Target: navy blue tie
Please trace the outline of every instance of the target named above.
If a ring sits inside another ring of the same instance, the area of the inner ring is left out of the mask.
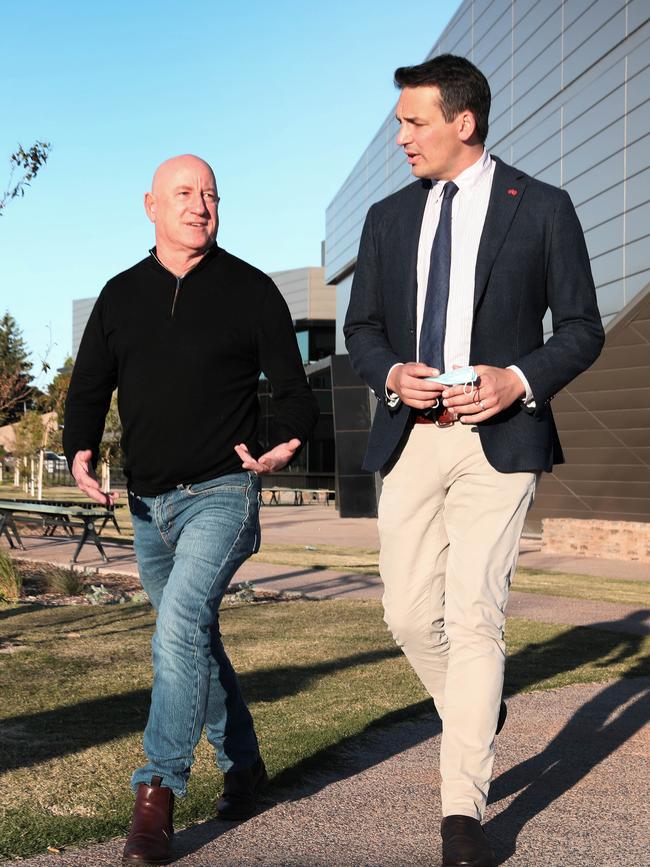
[[[434,240],[432,245],[425,303],[419,343],[419,360],[444,373],[444,349],[450,277],[451,251],[452,199],[459,189],[453,181],[449,181],[444,186],[439,220]]]

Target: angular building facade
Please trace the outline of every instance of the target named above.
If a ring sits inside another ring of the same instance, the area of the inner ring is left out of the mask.
[[[72,359],[76,359],[85,328],[97,298],[96,296],[80,299],[74,299],[72,303]]]
[[[643,0],[464,0],[427,57],[449,52],[466,56],[487,75],[493,96],[487,147],[492,153],[543,181],[565,188],[571,196],[584,229],[607,339],[599,362],[555,398],[553,408],[568,462],[542,481],[529,521],[533,529],[543,517],[613,518],[650,522],[650,2]],[[413,181],[408,164],[395,142],[397,125],[392,114],[384,122],[328,208],[326,220],[326,282],[336,284],[337,353],[345,353],[341,328],[347,307],[363,220],[370,205]],[[550,315],[545,322],[547,337],[551,330]],[[404,64],[419,62],[420,58],[404,58]],[[393,70],[386,69],[387,87]]]

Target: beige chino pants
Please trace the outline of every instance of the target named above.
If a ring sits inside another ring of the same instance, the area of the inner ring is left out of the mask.
[[[499,473],[485,459],[476,427],[458,423],[445,429],[433,424],[416,424],[395,466],[384,477],[379,507],[380,571],[384,586],[383,600],[386,623],[430,695],[443,722],[440,760],[442,816],[460,814],[483,820],[494,759],[494,740],[503,685],[505,654],[504,631],[508,589],[515,570],[523,521],[535,494],[536,473]]]

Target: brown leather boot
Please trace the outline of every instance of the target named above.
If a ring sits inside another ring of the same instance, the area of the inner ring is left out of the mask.
[[[170,788],[161,786],[162,778],[154,775],[151,781],[151,786],[141,783],[138,787],[130,832],[123,853],[123,864],[152,865],[168,864],[172,860],[171,847],[173,836],[173,820],[174,794]]]

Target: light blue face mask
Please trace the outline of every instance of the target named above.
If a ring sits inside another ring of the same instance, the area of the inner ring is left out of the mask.
[[[464,385],[466,394],[472,394],[474,389],[474,384],[478,378],[478,376],[473,366],[469,366],[452,370],[439,375],[436,377],[426,377],[427,380],[449,386],[460,385]]]

